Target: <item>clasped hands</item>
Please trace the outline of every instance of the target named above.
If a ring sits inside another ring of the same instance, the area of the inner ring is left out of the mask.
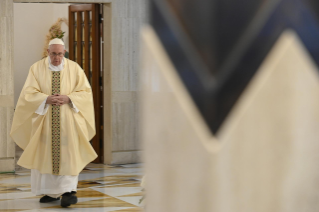
[[[47,104],[55,105],[60,106],[64,104],[67,104],[71,102],[70,98],[66,95],[54,94],[55,95],[48,96],[46,103]]]

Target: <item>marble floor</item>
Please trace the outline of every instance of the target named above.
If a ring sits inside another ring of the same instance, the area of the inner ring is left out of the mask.
[[[0,212],[14,212],[18,211],[31,212],[57,212],[70,211],[74,212],[79,211],[84,212],[88,211],[93,212],[142,212],[142,208],[140,201],[143,195],[142,189],[140,186],[142,175],[142,169],[141,164],[132,164],[111,166],[100,164],[90,164],[79,174],[78,192],[77,190],[78,203],[67,208],[62,208],[59,201],[51,203],[40,203],[38,199],[42,196],[36,196],[31,193],[30,182],[30,171],[20,171],[13,173],[0,174]]]

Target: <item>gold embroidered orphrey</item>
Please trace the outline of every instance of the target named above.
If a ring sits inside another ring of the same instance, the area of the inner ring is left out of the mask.
[[[58,175],[59,175],[60,165],[60,106],[56,105],[52,105],[52,170],[53,174]],[[52,95],[56,94],[60,94],[60,71],[52,71]]]

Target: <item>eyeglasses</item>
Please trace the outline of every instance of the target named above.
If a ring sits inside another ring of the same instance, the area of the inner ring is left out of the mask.
[[[54,53],[50,53],[50,56],[55,57],[57,56],[62,57],[65,55],[62,53],[61,52],[57,54],[53,52]]]

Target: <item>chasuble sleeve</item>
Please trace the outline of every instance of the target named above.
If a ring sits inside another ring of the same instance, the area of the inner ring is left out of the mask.
[[[92,139],[95,134],[95,120],[94,111],[93,96],[91,87],[85,74],[81,67],[78,65],[76,65],[77,77],[77,82],[75,87],[73,91],[68,95],[67,95],[71,100],[74,105],[77,109],[79,114],[85,119],[88,131],[88,135],[87,136],[88,140]]]
[[[74,105],[72,101],[69,103],[69,105],[74,112],[78,113],[79,112],[78,108]]]
[[[34,72],[34,66],[32,66],[29,71],[27,78],[18,100],[14,115],[10,134],[15,143],[23,149],[25,149],[30,141],[31,131],[31,118],[43,101],[49,96],[41,91],[37,78]]]
[[[48,108],[48,104],[46,104],[47,98],[46,98],[37,109],[35,112],[36,113],[39,115],[43,115],[47,113],[49,106]]]

